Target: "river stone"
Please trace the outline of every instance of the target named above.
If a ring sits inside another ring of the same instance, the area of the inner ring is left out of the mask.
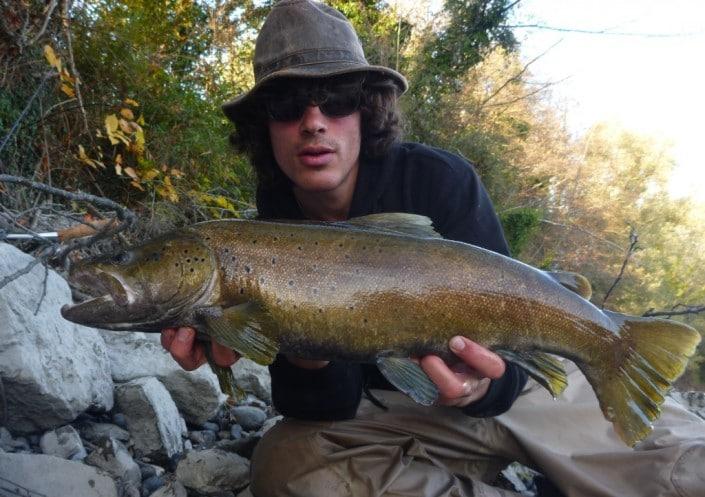
[[[44,454],[59,457],[66,459],[81,460],[85,458],[87,454],[80,437],[77,431],[70,424],[47,432],[42,435],[39,444],[41,449]]]
[[[176,480],[167,483],[163,486],[150,495],[149,497],[187,497],[187,491],[183,484]]]
[[[167,351],[160,344],[159,335],[135,332],[120,332],[100,330],[107,346],[113,379],[117,382],[125,382],[142,377],[157,377],[166,388],[182,414],[189,423],[200,426],[214,415],[226,397],[222,394],[216,377],[207,365],[193,371],[186,371],[178,365]]]
[[[257,397],[271,404],[271,378],[267,366],[260,365],[246,358],[241,358],[231,367],[235,380],[235,384],[242,390],[248,393],[252,393]]]
[[[242,488],[249,483],[249,461],[239,455],[216,449],[189,452],[179,463],[176,470],[176,478],[187,487],[203,494],[211,495]]]
[[[0,454],[0,480],[3,488],[19,489],[9,495],[56,497],[118,497],[118,489],[114,480],[98,469],[79,462],[71,461],[57,457],[39,454]]]
[[[236,406],[231,409],[231,412],[239,424],[247,431],[255,431],[259,430],[267,419],[266,413],[261,409],[251,406]]]
[[[130,436],[128,431],[114,424],[110,423],[85,422],[77,425],[78,431],[84,439],[90,442],[95,443],[104,438],[107,437],[113,438],[122,442],[129,442]]]
[[[138,456],[160,461],[167,460],[183,451],[183,447],[181,435],[184,427],[184,422],[180,415],[176,406],[165,387],[155,378],[141,378],[116,386],[116,400],[119,407],[125,416],[129,431],[134,442],[134,449]]]
[[[132,485],[134,487],[139,488],[142,478],[140,468],[129,453],[125,447],[119,440],[110,437],[106,437],[98,442],[96,449],[85,459],[86,463],[104,470],[112,476]]]
[[[21,434],[49,430],[66,424],[88,409],[109,410],[113,407],[113,385],[106,346],[100,334],[96,330],[65,321],[60,314],[60,307],[72,301],[71,292],[65,280],[51,269],[46,274],[46,293],[39,309],[35,314],[44,287],[45,269],[40,263],[28,273],[19,277],[0,289],[0,371],[7,403],[7,420],[5,425],[12,433]],[[0,243],[0,279],[25,267],[35,259],[8,244]]]

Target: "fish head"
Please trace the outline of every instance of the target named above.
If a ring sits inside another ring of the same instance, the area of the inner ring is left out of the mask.
[[[161,237],[141,245],[74,265],[69,272],[69,282],[96,298],[73,305],[65,305],[61,311],[63,318],[83,325],[116,330],[158,331],[164,327],[191,323],[178,321],[195,308],[209,301],[217,287],[217,274],[215,259],[211,251],[197,236],[182,232],[178,234]]]

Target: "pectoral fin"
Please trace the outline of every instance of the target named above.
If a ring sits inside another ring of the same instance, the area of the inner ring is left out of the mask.
[[[540,352],[521,352],[506,350],[497,350],[496,353],[505,359],[520,365],[526,370],[529,375],[548,390],[554,398],[561,394],[568,384],[565,370],[561,362],[548,354]]]
[[[386,379],[399,390],[408,395],[415,401],[423,405],[433,405],[437,400],[439,393],[436,386],[430,379],[419,365],[408,358],[386,357],[381,357],[377,359],[377,366]]]
[[[224,309],[220,317],[206,316],[205,320],[208,332],[215,340],[222,344],[232,348],[242,355],[260,364],[265,365],[271,364],[274,360],[279,348],[279,344],[262,333],[262,323],[265,319],[264,314],[259,306],[253,303],[246,303]]]

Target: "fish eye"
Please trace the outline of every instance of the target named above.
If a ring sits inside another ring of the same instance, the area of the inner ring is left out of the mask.
[[[121,252],[114,255],[112,257],[110,261],[112,263],[122,265],[128,264],[132,259],[132,255],[130,252],[126,251],[125,252]]]

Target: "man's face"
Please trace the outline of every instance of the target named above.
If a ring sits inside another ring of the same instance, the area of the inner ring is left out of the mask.
[[[356,177],[361,145],[360,113],[358,109],[360,85],[330,80],[321,85],[321,81],[293,80],[288,86],[280,85],[267,101],[270,138],[275,159],[282,170],[301,191],[314,193],[351,191]]]

